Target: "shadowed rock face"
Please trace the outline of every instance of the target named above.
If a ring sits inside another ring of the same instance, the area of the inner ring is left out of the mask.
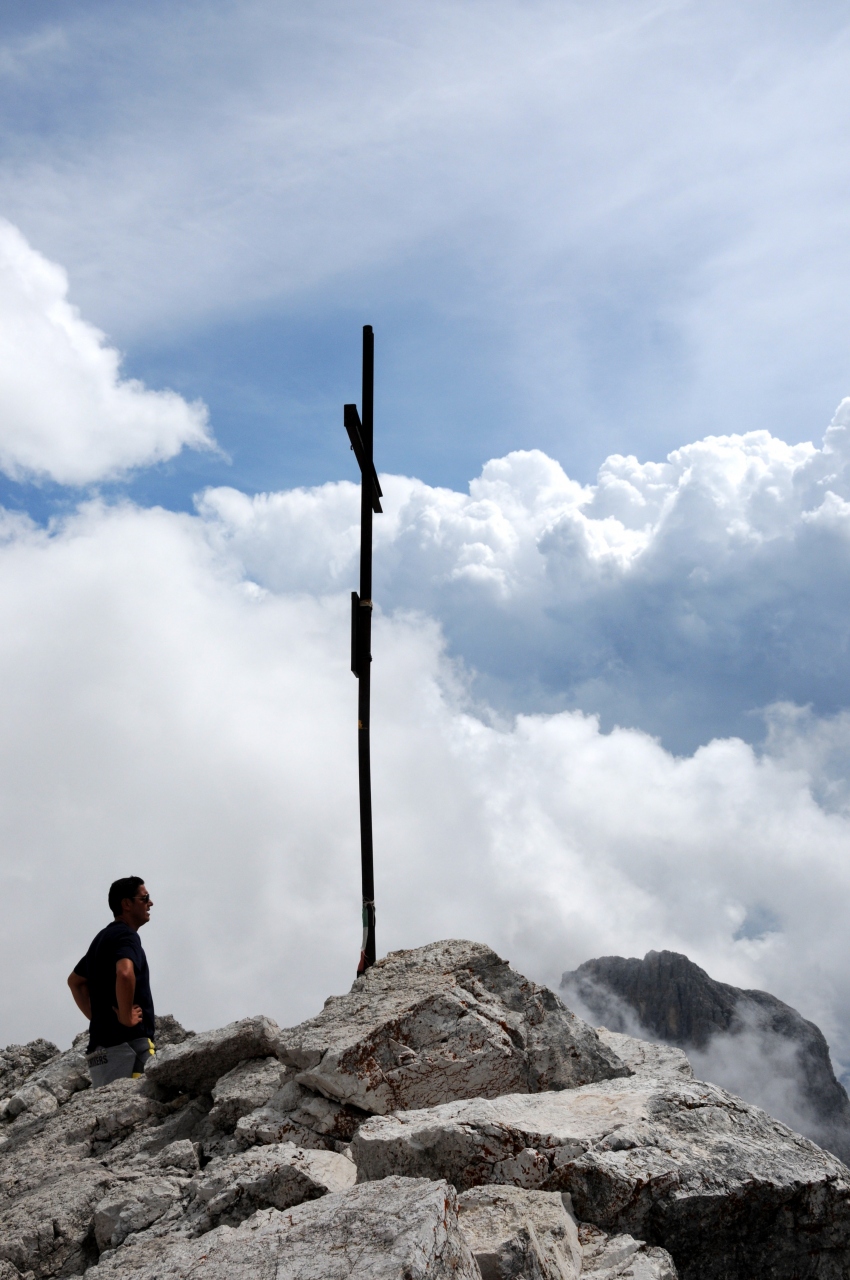
[[[741,989],[716,981],[684,955],[667,951],[649,951],[644,958],[603,957],[589,961],[563,976],[561,988],[568,999],[571,993],[603,1024],[616,1032],[629,1030],[635,1019],[649,1036],[684,1049],[707,1051],[718,1035],[741,1036],[748,1032],[767,1043],[771,1038],[792,1048],[798,1069],[794,1072],[805,1114],[779,1117],[790,1121],[845,1160],[850,1159],[850,1099],[833,1072],[827,1043],[820,1029],[782,1001],[763,991]]]

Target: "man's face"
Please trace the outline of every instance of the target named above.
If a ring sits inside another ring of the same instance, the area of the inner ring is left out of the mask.
[[[126,898],[122,900],[122,913],[129,924],[137,929],[149,921],[153,903],[144,884],[138,888],[133,900]]]

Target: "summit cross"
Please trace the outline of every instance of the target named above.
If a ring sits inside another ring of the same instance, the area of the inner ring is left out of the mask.
[[[370,746],[371,625],[372,605],[372,515],[383,511],[380,502],[382,493],[373,461],[374,334],[370,325],[363,326],[362,390],[362,421],[355,404],[344,404],[344,424],[361,473],[361,531],[359,592],[351,592],[351,670],[358,680],[358,755],[363,931],[357,974],[361,975],[375,962],[376,956]]]

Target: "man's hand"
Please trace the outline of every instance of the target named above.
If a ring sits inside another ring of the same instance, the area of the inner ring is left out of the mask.
[[[130,1016],[131,1020],[127,1021],[121,1014],[118,1008],[113,1006],[114,1011],[118,1017],[119,1022],[123,1025],[130,1027],[136,1026],[141,1023],[143,1016],[141,1006],[133,1005]]]
[[[75,1003],[87,1020],[91,1022],[92,1014],[90,996],[86,979],[73,971],[68,979],[68,985]]]
[[[133,1003],[136,982],[133,961],[127,957],[116,961],[116,996],[117,1006],[113,1006],[120,1023],[124,1026],[130,1028],[140,1024],[143,1016],[141,1007]]]

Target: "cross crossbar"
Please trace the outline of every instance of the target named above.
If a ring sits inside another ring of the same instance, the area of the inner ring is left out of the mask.
[[[382,513],[382,508],[379,500],[383,495],[376,471],[372,462],[366,458],[363,440],[363,430],[356,404],[345,404],[344,409],[344,424],[350,440],[351,446],[364,478],[368,473],[371,483],[371,502],[372,510],[376,513]]]

